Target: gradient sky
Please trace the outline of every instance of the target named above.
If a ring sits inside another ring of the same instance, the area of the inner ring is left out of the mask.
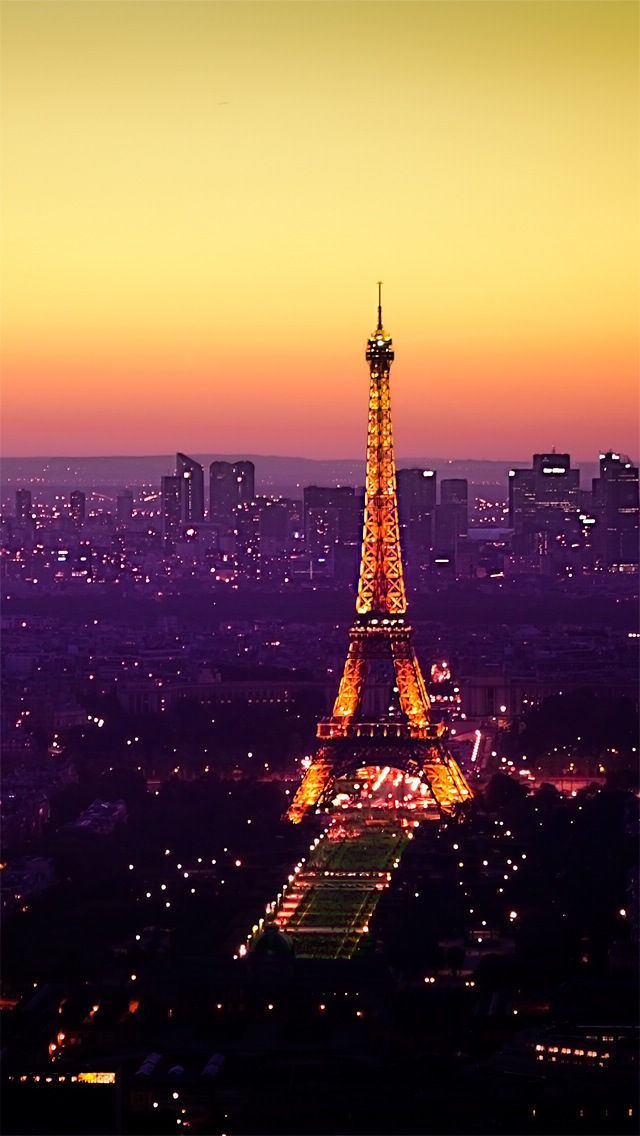
[[[364,455],[368,377],[363,348],[375,320],[376,280],[384,280],[385,325],[394,337],[393,404],[397,455],[523,458],[553,446],[586,460],[609,446],[638,457],[638,367],[639,133],[638,3],[607,0],[305,2],[153,0],[3,0],[3,426],[5,455],[255,452],[340,457]]]

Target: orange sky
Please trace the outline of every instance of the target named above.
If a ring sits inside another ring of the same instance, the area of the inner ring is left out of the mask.
[[[584,460],[611,446],[638,457],[638,7],[635,3],[454,0],[427,2],[135,2],[4,1],[3,8],[3,427],[5,455],[194,452],[251,452],[356,457],[364,454],[368,376],[363,347],[375,320],[376,279],[385,280],[385,324],[394,338],[393,400],[397,455],[519,458],[554,446]]]

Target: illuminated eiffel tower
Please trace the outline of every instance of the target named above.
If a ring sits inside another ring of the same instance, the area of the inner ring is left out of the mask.
[[[335,780],[363,766],[389,766],[415,776],[428,785],[442,812],[449,813],[473,794],[446,745],[444,725],[431,722],[429,699],[412,643],[412,629],[405,620],[406,604],[400,544],[392,436],[389,376],[394,355],[391,338],[382,325],[381,288],[378,284],[378,324],[368,341],[366,355],[370,370],[370,383],[363,537],[355,619],[349,633],[349,649],[331,717],[317,724],[318,749],[286,815],[298,823],[310,807],[327,805],[333,797]]]

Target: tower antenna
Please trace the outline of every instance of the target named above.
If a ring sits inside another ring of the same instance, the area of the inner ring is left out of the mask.
[[[380,280],[378,283],[378,322],[376,330],[381,331],[382,329],[382,310],[381,293],[382,283]]]

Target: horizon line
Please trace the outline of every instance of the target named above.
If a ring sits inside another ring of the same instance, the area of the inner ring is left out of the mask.
[[[280,453],[264,453],[235,450],[224,453],[215,450],[202,451],[170,450],[172,451],[147,453],[59,454],[5,454],[0,461],[60,461],[159,460],[164,460],[174,454],[182,453],[186,456],[232,458],[236,460],[258,458],[277,460],[310,461],[327,463],[336,462],[348,462],[365,464],[366,457],[341,456],[314,457],[300,454]],[[427,459],[416,455],[408,455],[395,458],[395,463],[408,460],[438,462],[449,464],[464,462],[491,463],[503,463],[507,464],[529,460],[524,458],[490,457],[445,457],[441,455]],[[543,449],[531,452],[540,454],[567,453],[575,461],[597,462],[602,454],[611,450],[630,460],[630,456],[621,449],[603,448],[597,451],[597,456],[576,455],[568,451],[553,447],[547,450]]]

